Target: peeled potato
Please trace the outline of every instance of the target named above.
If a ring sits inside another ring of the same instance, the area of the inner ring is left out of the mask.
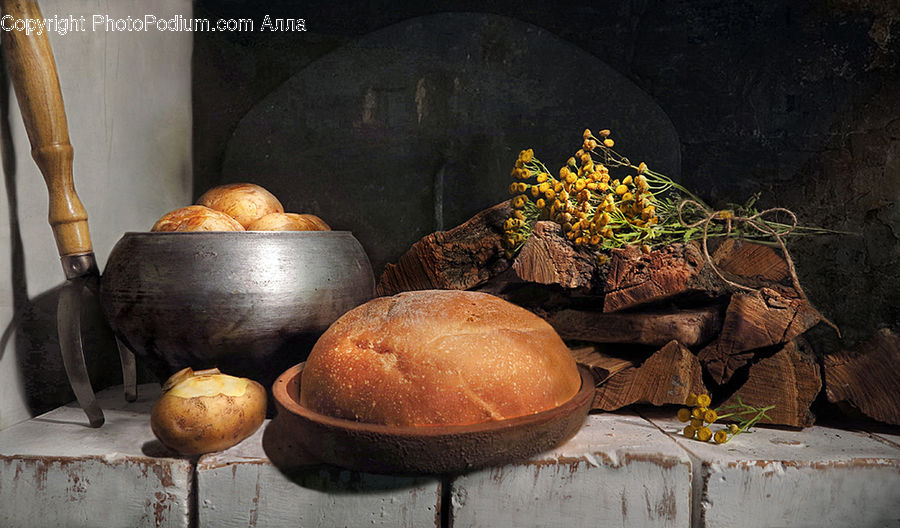
[[[236,220],[227,214],[199,205],[193,205],[174,210],[162,216],[152,227],[150,231],[244,231],[243,226]]]
[[[245,229],[254,221],[268,214],[276,212],[283,213],[284,209],[279,200],[271,193],[259,185],[248,183],[237,183],[218,186],[207,191],[198,199],[197,204],[228,214],[240,223]]]
[[[163,393],[152,409],[150,421],[152,431],[164,446],[185,455],[196,455],[224,450],[237,444],[251,435],[263,424],[266,413],[266,391],[257,381],[222,374],[216,369],[195,372],[189,367],[173,375],[163,386]]]
[[[256,220],[247,227],[247,231],[326,231],[331,229],[321,218],[314,215],[309,214],[287,213],[271,213]]]

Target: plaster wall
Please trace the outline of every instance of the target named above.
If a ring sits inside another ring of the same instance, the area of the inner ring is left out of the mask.
[[[67,31],[48,32],[57,64],[74,154],[74,176],[79,196],[87,209],[94,248],[101,271],[113,245],[125,231],[146,230],[162,213],[188,202],[191,194],[191,32],[113,31],[104,24],[93,26],[94,15],[116,19],[149,15],[167,19],[179,15],[191,17],[192,5],[189,0],[166,0],[105,2],[97,0],[41,0],[44,18],[84,18],[86,22]],[[3,185],[0,189],[0,356],[0,430],[72,399],[59,354],[56,327],[56,301],[64,278],[49,225],[46,186],[33,160],[15,97],[4,72],[0,102],[0,135],[3,147]],[[86,353],[96,390],[105,385],[121,382],[115,345],[96,308],[85,310]]]

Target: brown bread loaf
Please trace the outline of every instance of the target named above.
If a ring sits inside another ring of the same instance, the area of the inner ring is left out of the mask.
[[[401,293],[392,297],[377,298],[346,313],[326,331],[313,348],[302,373],[300,404],[321,414],[364,422],[393,425],[461,425],[513,418],[554,408],[573,397],[580,388],[580,376],[571,353],[550,325],[529,311],[494,296],[477,292],[430,290]]]

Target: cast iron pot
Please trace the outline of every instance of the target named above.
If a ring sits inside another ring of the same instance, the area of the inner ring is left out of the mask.
[[[252,232],[159,232],[126,233],[111,251],[100,282],[100,297],[102,308],[119,341],[143,360],[161,381],[183,367],[202,368],[218,367],[222,372],[257,379],[268,387],[283,370],[304,360],[316,340],[341,314],[374,297],[374,276],[366,253],[351,233],[346,231]]]

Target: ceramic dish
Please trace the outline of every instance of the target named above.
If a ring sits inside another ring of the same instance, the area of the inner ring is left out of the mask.
[[[301,363],[285,371],[272,386],[278,413],[269,427],[281,438],[279,445],[293,445],[303,451],[298,458],[314,459],[346,468],[366,472],[396,474],[435,474],[458,473],[489,466],[500,465],[523,459],[555,447],[573,436],[581,427],[589,411],[594,392],[594,383],[589,370],[579,367],[582,383],[581,389],[573,398],[556,408],[534,414],[506,420],[455,426],[423,426],[399,427],[357,422],[323,415],[305,408],[299,404],[300,378],[305,364]]]

